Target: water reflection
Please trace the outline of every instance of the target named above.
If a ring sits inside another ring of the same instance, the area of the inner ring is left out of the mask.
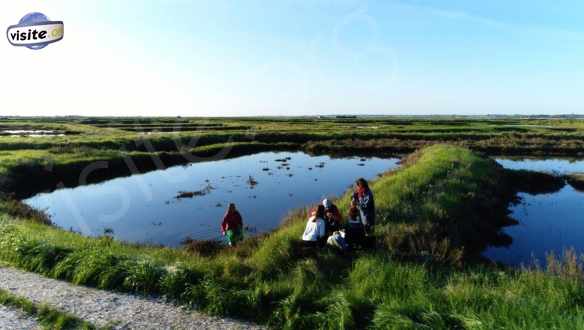
[[[560,190],[551,193],[537,194],[520,193],[521,203],[511,206],[511,216],[518,221],[519,225],[505,227],[503,232],[512,237],[512,244],[506,247],[491,247],[484,252],[485,257],[511,265],[530,265],[537,260],[543,265],[547,253],[552,252],[559,255],[567,248],[574,247],[577,253],[584,253],[584,193],[576,190],[571,185],[565,185]],[[580,160],[550,159],[532,159],[522,160],[496,159],[500,164],[509,169],[521,169],[556,173],[564,175],[574,172],[584,172],[584,161]]]
[[[266,152],[253,155],[218,161],[191,164],[124,178],[118,178],[99,184],[59,190],[51,193],[40,194],[24,201],[28,204],[39,209],[47,209],[55,224],[63,228],[75,230],[87,235],[102,235],[106,230],[117,239],[133,242],[162,244],[176,247],[187,236],[197,239],[217,238],[219,222],[228,203],[235,202],[244,217],[245,224],[258,233],[272,230],[278,226],[282,218],[292,209],[305,206],[327,196],[342,194],[358,176],[372,179],[379,174],[397,166],[398,159],[366,158],[350,158],[332,159],[327,156],[314,157],[303,153],[282,153]]]
[[[527,170],[552,173],[565,174],[579,172],[584,172],[584,159],[575,159],[549,158],[545,159],[533,158],[526,158],[522,159],[512,158],[497,158],[496,161],[504,167],[508,169],[521,170]]]
[[[553,252],[560,255],[565,248],[574,247],[578,253],[584,253],[584,194],[577,191],[567,184],[558,192],[550,194],[531,195],[524,193],[519,194],[522,200],[520,204],[512,207],[512,216],[519,221],[518,225],[506,227],[504,231],[513,238],[511,246],[490,248],[484,253],[487,257],[510,265],[528,264],[532,263],[534,258],[544,262],[547,252]]]

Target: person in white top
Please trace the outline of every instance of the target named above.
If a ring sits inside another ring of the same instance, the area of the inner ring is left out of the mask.
[[[318,242],[325,238],[326,234],[326,225],[324,219],[324,215],[325,209],[323,205],[319,205],[315,213],[308,219],[305,230],[302,237],[303,241],[308,242],[314,242],[313,244]]]

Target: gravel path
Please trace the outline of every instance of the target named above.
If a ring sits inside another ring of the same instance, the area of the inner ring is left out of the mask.
[[[33,330],[42,329],[34,319],[27,316],[20,311],[1,305],[0,306],[0,329],[7,330],[18,330],[22,329]]]
[[[14,294],[28,299],[36,303],[44,303],[88,321],[99,327],[113,325],[114,329],[261,329],[261,327],[254,325],[232,320],[211,317],[156,300],[129,295],[98,290],[74,285],[64,282],[46,278],[36,274],[28,273],[16,269],[0,267],[0,288],[9,291]],[[21,328],[29,329],[23,325]],[[0,323],[0,329],[4,329]]]

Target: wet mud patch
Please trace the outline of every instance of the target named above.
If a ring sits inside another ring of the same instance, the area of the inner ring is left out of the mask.
[[[194,191],[179,191],[176,197],[175,196],[176,199],[191,198],[203,196],[207,195],[212,192],[211,191],[215,189],[212,185],[208,184],[207,185],[207,186],[200,190]]]

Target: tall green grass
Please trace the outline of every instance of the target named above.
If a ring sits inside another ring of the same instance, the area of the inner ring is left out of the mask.
[[[249,239],[236,248],[214,251],[212,257],[186,250],[124,244],[107,238],[89,238],[7,215],[0,215],[0,259],[18,267],[75,283],[106,289],[161,296],[215,315],[224,315],[251,320],[277,328],[294,329],[420,329],[510,329],[541,328],[572,329],[584,326],[582,272],[577,260],[570,258],[556,263],[554,268],[513,270],[482,265],[474,262],[477,251],[496,235],[504,217],[509,196],[504,172],[494,161],[478,156],[467,149],[439,144],[412,155],[399,170],[387,174],[370,184],[376,197],[378,224],[375,234],[376,247],[342,255],[331,249],[310,250],[302,248],[300,238],[307,216],[307,209],[292,213],[279,229],[268,235]],[[347,211],[350,197],[348,193],[336,201],[343,213]]]
[[[97,329],[95,326],[74,316],[57,310],[49,306],[36,304],[24,298],[16,296],[4,290],[0,290],[0,304],[22,310],[24,313],[37,320],[44,329],[53,330],[70,330],[79,329],[90,330]],[[108,327],[103,329],[110,329]]]

